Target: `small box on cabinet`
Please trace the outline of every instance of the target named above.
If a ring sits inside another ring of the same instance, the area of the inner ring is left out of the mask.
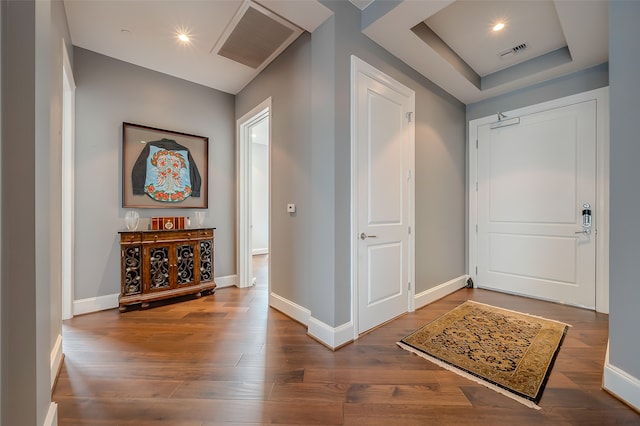
[[[185,229],[185,217],[151,217],[151,230],[164,230],[181,229]]]

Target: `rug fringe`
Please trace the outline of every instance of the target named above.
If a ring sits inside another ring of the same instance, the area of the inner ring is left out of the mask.
[[[462,370],[444,362],[413,348],[412,347],[401,342],[396,342],[398,346],[427,360],[445,369],[461,376],[467,379],[482,385],[492,390],[510,398],[530,408],[541,410],[539,406],[532,401],[514,394],[500,387],[479,378]]]

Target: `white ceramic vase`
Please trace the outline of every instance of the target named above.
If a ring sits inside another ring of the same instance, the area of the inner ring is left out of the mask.
[[[125,220],[126,226],[129,231],[133,231],[137,229],[139,222],[139,216],[138,212],[134,210],[131,210],[126,212],[125,216]]]
[[[201,211],[195,211],[194,214],[196,225],[199,228],[201,228],[204,224],[205,213]]]

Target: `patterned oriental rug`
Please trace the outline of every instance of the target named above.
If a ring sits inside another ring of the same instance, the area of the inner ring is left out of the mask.
[[[446,314],[421,328],[398,342],[400,347],[435,363],[440,366],[510,397],[532,408],[541,409],[537,406],[553,364],[569,326],[562,323],[495,307],[471,301],[467,301]]]

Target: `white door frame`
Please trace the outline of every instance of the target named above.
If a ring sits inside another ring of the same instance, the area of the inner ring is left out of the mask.
[[[62,124],[62,161],[61,165],[62,209],[61,237],[62,243],[61,251],[62,267],[62,320],[73,318],[75,255],[74,211],[75,207],[74,194],[75,182],[74,178],[75,168],[75,91],[76,87],[66,46],[63,39],[63,81]]]
[[[253,285],[251,216],[252,212],[252,192],[251,188],[252,172],[251,154],[252,148],[252,139],[249,132],[252,125],[261,120],[266,116],[271,117],[271,96],[237,120],[237,180],[238,184],[237,193],[237,233],[238,237],[237,252],[237,272],[238,278],[237,287],[244,288]],[[269,188],[271,180],[271,120],[270,118],[268,134]],[[270,294],[271,282],[271,268],[268,268],[268,286]],[[268,233],[271,236],[271,215],[269,214]],[[269,253],[271,253],[271,238],[269,238],[268,247]],[[271,211],[271,198],[269,194],[269,212]]]
[[[351,131],[351,172],[350,176],[351,194],[351,220],[350,226],[352,238],[350,243],[351,263],[351,317],[353,325],[353,337],[356,341],[359,336],[359,322],[358,256],[359,245],[358,216],[359,208],[356,195],[358,190],[357,183],[358,179],[357,118],[357,77],[361,72],[390,86],[397,88],[399,92],[406,91],[406,87],[392,78],[352,54],[351,59],[351,109],[350,113]],[[408,244],[408,271],[409,287],[407,292],[408,298],[407,302],[408,312],[415,312],[415,232],[410,232]],[[415,187],[413,174],[408,178],[409,210],[409,226],[411,230],[415,230]],[[409,137],[409,154],[408,167],[411,174],[415,171],[415,126]],[[415,121],[415,113],[411,112],[411,120]],[[415,92],[413,95],[414,107],[411,111],[415,111]]]
[[[596,126],[596,156],[597,160],[596,169],[596,199],[594,224],[596,231],[596,312],[609,313],[609,167],[609,88],[605,87],[590,91],[510,111],[501,112],[508,118],[522,116],[592,100],[596,100],[597,121]],[[477,282],[477,228],[478,224],[477,161],[477,127],[498,121],[498,114],[489,116],[469,121],[469,135],[467,143],[467,150],[469,154],[468,175],[468,272],[471,278]]]

